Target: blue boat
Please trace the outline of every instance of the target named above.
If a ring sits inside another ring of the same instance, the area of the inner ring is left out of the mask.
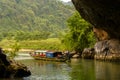
[[[29,54],[35,59],[38,60],[51,61],[64,62],[66,61],[66,57],[65,59],[62,53],[62,52],[57,51],[53,51],[41,50],[37,50],[32,53]]]

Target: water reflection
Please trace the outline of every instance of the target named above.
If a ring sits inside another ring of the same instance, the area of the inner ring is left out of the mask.
[[[28,66],[32,73],[32,75],[28,78],[31,80],[71,80],[68,73],[71,69],[66,63],[54,62],[41,61],[37,60],[39,61],[33,60],[29,61],[31,60],[24,60],[26,61],[21,61],[26,64],[26,62]]]
[[[120,63],[107,62],[101,61],[90,60],[78,59],[72,59],[71,63],[67,63],[53,62],[42,61],[32,60],[20,60],[20,62],[21,62],[28,66],[32,73],[32,75],[30,77],[26,78],[23,79],[26,80],[119,80],[120,78],[120,70],[119,72]]]
[[[94,63],[94,61],[88,60],[82,60],[84,59],[78,60],[79,59],[75,60],[77,59],[73,59],[71,65],[72,69],[73,70],[69,73],[72,79],[70,80],[95,80],[96,79],[95,76]]]
[[[116,62],[118,63],[112,62],[106,62],[96,61],[95,64],[96,73],[95,71],[96,75],[96,79],[99,80],[120,80],[120,73],[119,69],[120,67],[120,63]]]

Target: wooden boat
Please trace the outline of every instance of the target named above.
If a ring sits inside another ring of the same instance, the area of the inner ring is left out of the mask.
[[[35,59],[38,60],[51,61],[64,62],[68,59],[64,58],[62,52],[51,51],[41,50],[37,50],[32,53],[29,54]]]

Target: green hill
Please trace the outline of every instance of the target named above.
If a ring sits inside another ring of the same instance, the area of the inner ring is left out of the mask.
[[[34,40],[50,38],[54,37],[58,37],[60,33],[66,30],[66,20],[71,16],[74,11],[74,9],[72,5],[67,5],[58,0],[0,0],[0,40],[7,38],[7,39],[24,40]]]

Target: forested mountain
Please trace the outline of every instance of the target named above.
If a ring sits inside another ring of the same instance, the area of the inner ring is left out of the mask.
[[[59,0],[0,0],[0,38],[1,40],[5,38],[11,39],[22,40],[26,40],[30,39],[31,40],[45,38],[54,37],[58,37],[58,34],[66,29],[66,24],[65,24],[67,19],[71,16],[74,11],[74,9],[72,5],[67,5],[63,3]]]

